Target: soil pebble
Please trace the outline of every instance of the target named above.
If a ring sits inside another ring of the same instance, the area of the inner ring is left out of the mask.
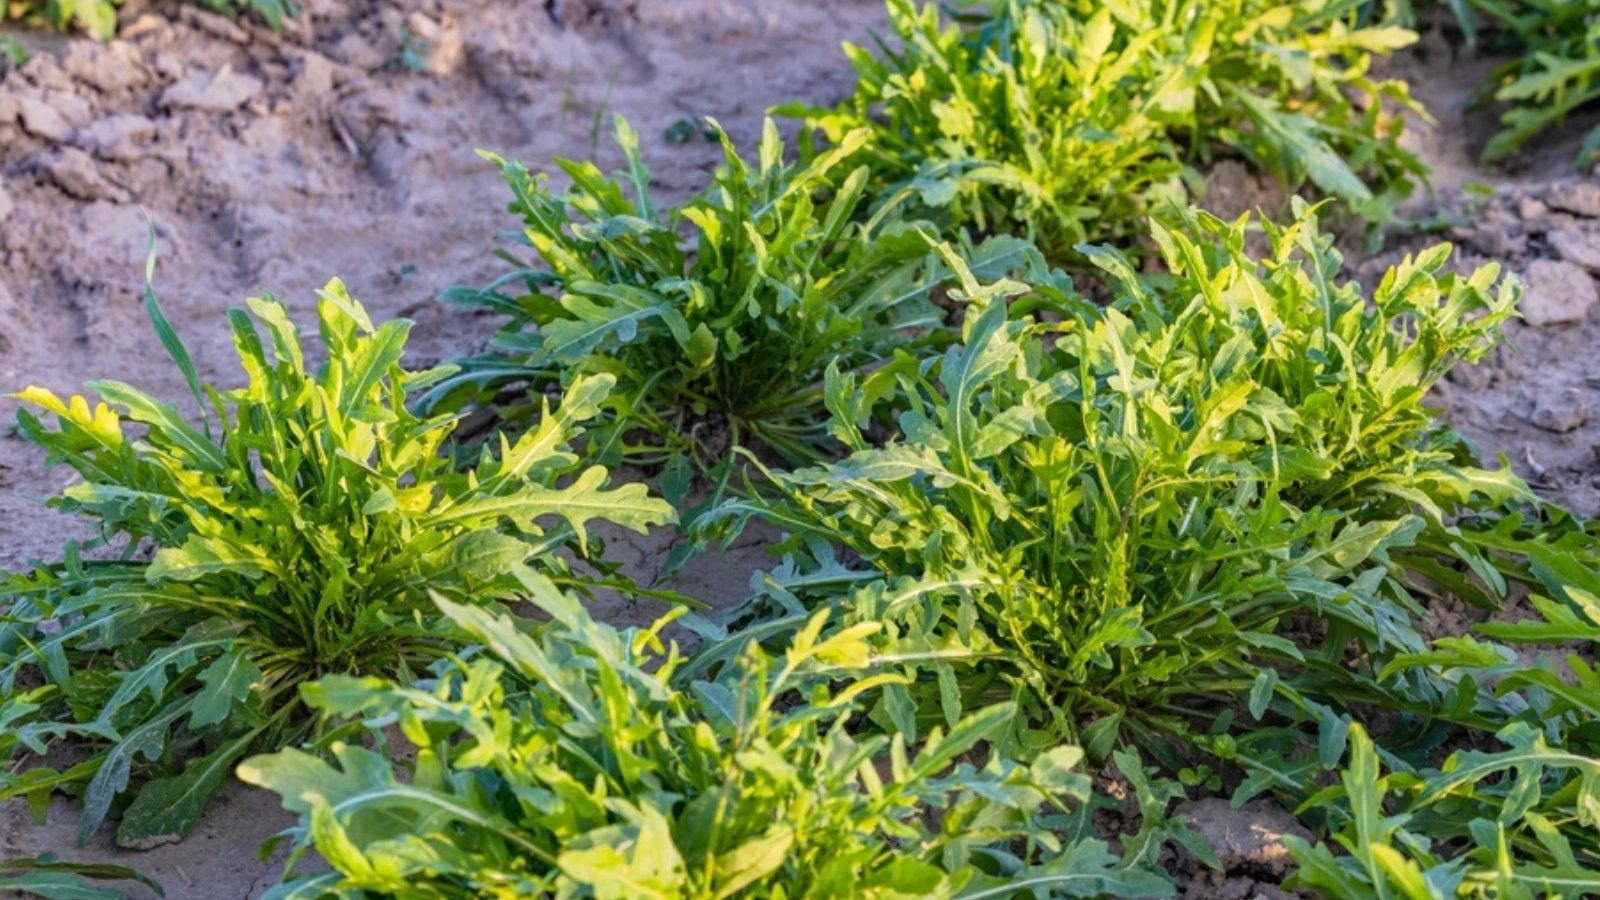
[[[1600,235],[1565,229],[1550,233],[1547,238],[1552,248],[1560,258],[1576,264],[1592,272],[1600,272]]]
[[[1542,397],[1538,400],[1530,420],[1536,427],[1553,433],[1564,434],[1577,430],[1591,419],[1593,410],[1589,399],[1584,393],[1573,390],[1559,395]]]
[[[298,54],[298,66],[293,83],[295,93],[301,97],[308,98],[315,102],[315,98],[321,98],[332,92],[335,85],[336,66],[331,60],[317,52],[308,50]]]
[[[1554,325],[1584,321],[1600,295],[1591,276],[1577,265],[1564,261],[1540,259],[1529,263],[1525,275],[1527,286],[1520,308],[1524,319],[1528,324],[1539,326]]]
[[[1600,184],[1585,181],[1557,183],[1550,186],[1544,199],[1549,206],[1581,216],[1592,218],[1600,218]]]

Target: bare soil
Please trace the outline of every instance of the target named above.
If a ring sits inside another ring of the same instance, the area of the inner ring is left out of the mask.
[[[206,378],[230,385],[239,379],[223,311],[269,289],[307,317],[317,288],[337,274],[377,317],[417,319],[409,363],[420,366],[483,346],[495,323],[446,309],[433,299],[449,285],[482,283],[503,271],[490,252],[510,222],[498,174],[472,151],[482,147],[539,167],[555,155],[621,162],[609,140],[611,112],[624,113],[639,130],[659,190],[677,200],[701,186],[720,154],[697,135],[676,145],[666,135],[676,121],[714,114],[742,145],[755,141],[767,106],[793,100],[832,102],[847,94],[853,75],[837,48],[842,39],[860,43],[884,18],[880,0],[552,0],[488,3],[465,0],[305,0],[302,15],[279,34],[187,7],[132,1],[124,8],[121,38],[107,44],[19,32],[33,58],[0,80],[0,385],[10,391],[34,382],[67,393],[91,377],[116,377],[175,400],[187,394],[145,319],[141,301],[147,214],[161,237],[156,289]],[[1571,170],[1582,122],[1500,171],[1482,170],[1474,160],[1494,122],[1487,113],[1462,114],[1461,103],[1488,65],[1435,38],[1386,66],[1432,108],[1436,124],[1414,123],[1411,140],[1436,169],[1436,195],[1417,199],[1413,214],[1453,216],[1440,233],[1397,238],[1375,259],[1352,264],[1352,276],[1368,280],[1404,252],[1446,237],[1464,246],[1463,266],[1494,260],[1529,275],[1527,321],[1510,328],[1513,346],[1453,378],[1438,396],[1451,422],[1489,454],[1501,454],[1540,490],[1589,516],[1600,511],[1600,311],[1594,276],[1600,269],[1600,180]],[[121,862],[154,877],[176,900],[257,897],[275,880],[282,858],[257,859],[260,842],[291,822],[271,796],[234,784],[187,841],[139,853],[116,850],[107,831],[78,849],[72,804],[58,799],[46,827],[33,826],[22,803],[0,804],[0,858],[53,851],[70,858]],[[39,505],[65,482],[30,445],[0,438],[0,565],[52,557],[80,528]],[[1224,877],[1195,874],[1185,885],[1187,896],[1275,896],[1285,856],[1270,838],[1291,827],[1278,809],[1230,811],[1196,805],[1190,812],[1238,862]],[[725,556],[703,557],[668,587],[715,604],[742,599],[750,574],[767,561],[758,535]],[[613,536],[612,553],[647,581],[658,571],[674,536],[663,530],[645,538]],[[1210,202],[1217,206],[1274,205],[1279,195],[1239,168],[1217,172]],[[604,600],[600,615],[619,624],[648,621],[658,610]]]

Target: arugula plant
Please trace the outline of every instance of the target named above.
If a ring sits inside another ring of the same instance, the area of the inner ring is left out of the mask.
[[[1346,852],[1337,856],[1328,844],[1311,845],[1292,834],[1283,839],[1300,869],[1287,885],[1309,889],[1331,900],[1365,900],[1372,897],[1423,900],[1439,897],[1488,897],[1528,900],[1537,897],[1581,897],[1600,889],[1600,759],[1549,746],[1534,727],[1510,726],[1498,736],[1509,748],[1499,752],[1458,750],[1437,770],[1417,772],[1401,769],[1382,774],[1377,747],[1359,725],[1352,725],[1349,766],[1342,771],[1339,783],[1322,791],[1307,803],[1339,812],[1333,841]]]
[[[1422,672],[1446,688],[1440,708],[1471,710],[1485,718],[1502,750],[1458,750],[1435,769],[1384,748],[1383,759],[1392,772],[1380,777],[1374,741],[1352,727],[1350,758],[1338,784],[1309,797],[1304,808],[1331,815],[1334,839],[1347,853],[1336,857],[1330,847],[1289,843],[1301,869],[1296,882],[1331,897],[1493,896],[1497,897],[1580,896],[1600,890],[1600,682],[1591,660],[1600,646],[1600,580],[1592,572],[1574,571],[1570,557],[1539,559],[1539,565],[1564,567],[1571,573],[1555,596],[1529,596],[1532,617],[1484,622],[1472,629],[1488,643],[1471,634],[1438,638],[1428,650],[1396,656],[1380,674],[1380,680],[1396,686]],[[1507,644],[1544,650],[1536,659],[1521,657]]]
[[[1416,35],[1398,27],[1353,25],[1353,6],[1331,0],[1226,0],[1119,0],[1109,3],[1050,0],[991,0],[946,22],[939,4],[889,0],[890,34],[873,52],[845,45],[859,77],[854,98],[833,110],[801,106],[786,108],[834,147],[859,128],[872,133],[857,157],[872,167],[872,190],[885,208],[906,207],[940,218],[951,235],[964,228],[1024,234],[1037,240],[1053,260],[1070,259],[1075,244],[1117,240],[1142,230],[1142,218],[1181,208],[1201,182],[1192,165],[1208,163],[1219,153],[1235,153],[1295,191],[1310,185],[1370,223],[1383,223],[1427,171],[1398,141],[1403,119],[1389,115],[1384,101],[1421,113],[1401,82],[1372,80],[1366,72],[1373,56],[1407,45]]]
[[[1600,578],[1594,575],[1594,552],[1591,546],[1587,555],[1585,577],[1566,582],[1554,596],[1529,595],[1526,605],[1533,615],[1513,622],[1493,620],[1474,626],[1474,632],[1505,643],[1484,642],[1470,634],[1438,638],[1428,650],[1397,656],[1382,670],[1381,679],[1398,682],[1417,669],[1435,672],[1449,686],[1444,706],[1500,712],[1499,718],[1491,721],[1498,729],[1520,724],[1536,729],[1555,746],[1600,755],[1600,673],[1573,647],[1584,647],[1591,661],[1600,644]],[[1536,660],[1524,659],[1510,645],[1541,649]]]
[[[573,184],[559,197],[521,165],[496,159],[515,198],[510,209],[523,218],[525,239],[544,266],[512,272],[484,291],[455,291],[445,299],[507,316],[492,356],[462,362],[462,371],[429,392],[425,401],[451,409],[467,402],[489,403],[509,388],[531,385],[535,399],[548,385],[598,373],[615,378],[618,385],[592,438],[598,459],[704,473],[725,465],[729,447],[759,446],[797,464],[825,457],[830,440],[823,424],[822,375],[830,364],[847,371],[864,369],[897,349],[944,341],[943,313],[928,300],[939,279],[936,256],[913,225],[864,226],[855,217],[867,186],[867,171],[842,164],[868,138],[866,131],[843,137],[841,146],[799,166],[786,164],[776,126],[768,120],[755,165],[747,164],[714,121],[726,157],[710,188],[685,206],[662,210],[652,197],[635,132],[618,116],[616,137],[629,165],[621,180],[605,176],[593,163],[556,160]],[[514,423],[528,408],[506,399],[496,411]],[[996,243],[985,253],[1007,253],[1012,244]]]
[[[597,557],[589,523],[603,520],[638,531],[675,519],[671,508],[637,484],[610,489],[605,469],[585,464],[567,449],[604,402],[612,380],[603,374],[574,381],[559,408],[543,407],[536,427],[467,461],[443,453],[458,417],[418,418],[406,399],[448,371],[408,372],[399,366],[410,323],[400,319],[376,326],[336,279],[321,294],[316,313],[328,363],[312,370],[284,306],[269,296],[228,314],[247,385],[224,393],[204,385],[150,292],[146,302],[159,334],[193,392],[199,421],[129,385],[107,380],[89,384],[106,402],[64,401],[36,386],[18,397],[55,418],[55,428],[24,408],[18,430],[81,477],[51,505],[95,522],[106,559],[87,559],[70,546],[64,561],[9,578],[0,626],[0,747],[9,766],[0,777],[0,797],[26,795],[40,817],[54,789],[82,793],[81,839],[87,839],[114,808],[123,806],[117,840],[132,847],[169,841],[187,834],[236,761],[252,749],[296,743],[320,728],[299,697],[298,685],[330,673],[381,674],[406,680],[453,645],[453,633],[429,599],[429,591],[467,603],[515,599],[523,566],[536,565],[568,583],[576,576],[555,552]],[[62,771],[24,763],[65,740],[87,748],[84,758]]]
[[[911,749],[903,737],[855,733],[850,724],[866,696],[897,676],[846,679],[869,658],[874,623],[861,623],[823,635],[827,614],[817,614],[774,656],[752,645],[717,679],[674,686],[683,659],[658,636],[671,616],[645,631],[617,633],[538,575],[528,574],[526,595],[551,618],[527,631],[510,618],[439,598],[440,608],[486,649],[440,665],[433,680],[404,686],[382,679],[332,676],[302,689],[309,704],[332,715],[358,717],[377,736],[394,724],[418,750],[402,778],[388,759],[361,746],[335,743],[333,763],[292,748],[245,761],[240,777],[276,791],[302,820],[292,831],[299,851],[314,845],[333,871],[294,874],[295,859],[272,897],[343,895],[424,897],[515,896],[674,897],[998,897],[1029,886],[1037,897],[1166,896],[1173,892],[1165,877],[1120,866],[1099,839],[1084,836],[1090,779],[1074,770],[1083,753],[1072,746],[1055,748],[1023,767],[991,752],[1016,711],[1004,703],[974,712]]]
[[[49,25],[60,30],[79,29],[101,40],[108,40],[115,36],[117,28],[117,10],[122,0],[3,0],[0,9],[5,20],[21,20]],[[253,12],[274,29],[279,29],[284,18],[299,15],[294,0],[201,0],[203,4],[217,11],[232,14],[244,11]]]
[[[159,884],[127,867],[107,864],[75,863],[57,859],[54,854],[47,853],[32,857],[0,859],[0,890],[44,900],[122,900],[126,895],[120,890],[93,886],[94,881],[134,881],[148,888],[158,896],[165,896]]]
[[[1558,126],[1574,113],[1600,100],[1600,22],[1594,21],[1595,5],[1586,0],[1450,0],[1447,5],[1468,46],[1512,57],[1492,70],[1469,100],[1469,106],[1503,105],[1502,129],[1487,142],[1480,157],[1485,164],[1500,163],[1551,127]],[[1385,15],[1396,23],[1414,26],[1432,4],[1393,0],[1386,4]],[[1576,167],[1587,168],[1600,159],[1600,127],[1590,131],[1575,160]]]
[[[882,652],[912,683],[886,686],[878,720],[908,737],[972,704],[1010,697],[1025,712],[1014,741],[1043,746],[1062,739],[1084,745],[1097,760],[1130,741],[1175,771],[1199,748],[1249,768],[1299,749],[1302,723],[1317,727],[1324,762],[1338,761],[1350,709],[1367,704],[1453,721],[1438,705],[1441,687],[1416,678],[1391,691],[1376,680],[1386,660],[1426,648],[1415,627],[1432,577],[1474,585],[1473,600],[1494,607],[1514,581],[1561,580],[1505,548],[1522,544],[1550,551],[1544,520],[1501,515],[1501,508],[1538,502],[1511,474],[1476,468],[1462,443],[1435,425],[1424,403],[1425,391],[1457,361],[1477,359],[1493,347],[1519,291],[1490,265],[1468,277],[1443,273],[1447,246],[1402,262],[1369,296],[1334,279],[1340,260],[1308,210],[1299,220],[1283,229],[1264,222],[1272,254],[1258,261],[1245,252],[1246,218],[1230,224],[1195,213],[1184,230],[1153,229],[1171,278],[1143,281],[1116,251],[1083,248],[1123,286],[1109,309],[1083,301],[1036,257],[1022,282],[964,280],[965,342],[933,364],[902,356],[864,378],[836,372],[827,383],[834,430],[854,452],[841,462],[772,476],[785,496],[725,504],[718,524],[730,528],[755,515],[791,530],[791,563],[764,579],[751,606],[700,626],[709,642],[690,669],[710,672],[747,639],[786,633],[820,604],[838,608],[837,626],[883,621]],[[871,442],[861,427],[883,398],[897,394],[907,409],[887,443]],[[1269,778],[1253,788],[1295,792],[1297,780]],[[1234,730],[1273,735],[1271,741],[1235,737]],[[1040,307],[1053,314],[1044,322],[1024,314]],[[845,567],[835,547],[860,561]]]
[[[1600,21],[1596,21],[1594,4],[1580,0],[1522,0],[1510,3],[1492,3],[1479,1],[1461,9],[1469,17],[1475,7],[1490,16],[1501,30],[1514,35],[1524,55],[1501,65],[1490,74],[1484,93],[1510,107],[1501,116],[1502,130],[1486,144],[1482,157],[1485,163],[1499,162],[1548,128],[1564,121],[1568,116],[1600,100]],[[1593,165],[1600,150],[1600,126],[1590,131],[1574,163],[1581,168]]]
[[[8,35],[0,39],[0,62],[7,65],[0,65],[0,74],[4,73],[7,68],[19,68],[27,63],[29,56],[29,52],[14,36]]]

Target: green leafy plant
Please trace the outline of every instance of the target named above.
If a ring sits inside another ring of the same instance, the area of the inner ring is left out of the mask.
[[[1388,691],[1376,679],[1386,660],[1426,648],[1416,629],[1421,597],[1445,584],[1489,608],[1504,600],[1507,580],[1558,583],[1562,576],[1519,559],[1568,533],[1593,553],[1593,538],[1566,525],[1500,514],[1505,506],[1538,502],[1509,472],[1478,469],[1459,440],[1436,426],[1424,402],[1427,389],[1457,361],[1476,359],[1493,347],[1518,295],[1514,282],[1497,287],[1494,265],[1466,277],[1442,274],[1449,247],[1434,248],[1390,271],[1368,299],[1356,284],[1336,282],[1339,258],[1309,212],[1286,228],[1264,223],[1272,254],[1259,262],[1245,251],[1247,224],[1194,214],[1185,230],[1153,229],[1171,278],[1143,281],[1119,252],[1083,247],[1122,287],[1109,309],[1088,304],[1036,258],[1022,282],[962,280],[969,311],[962,345],[931,366],[903,356],[863,378],[836,372],[827,391],[836,434],[854,452],[838,463],[773,476],[784,497],[727,504],[721,525],[757,515],[790,530],[792,561],[765,580],[753,605],[702,627],[710,643],[689,669],[714,670],[722,649],[798,626],[818,603],[838,608],[837,626],[882,621],[883,657],[899,661],[911,684],[886,686],[879,721],[907,736],[974,703],[1011,697],[1037,733],[1018,732],[1018,742],[1080,742],[1099,760],[1118,744],[1134,742],[1177,771],[1198,747],[1263,776],[1250,789],[1293,791],[1302,779],[1282,776],[1299,744],[1313,742],[1327,765],[1338,760],[1351,710],[1372,706],[1483,726],[1485,717],[1439,709],[1441,686],[1414,680]],[[875,404],[896,392],[908,409],[888,443],[877,445],[861,430]],[[1260,722],[1245,738],[1231,735],[1245,715]],[[1058,321],[1036,321],[1020,313],[1043,307]],[[861,562],[852,568],[835,561],[836,546]]]
[[[122,0],[3,0],[0,10],[6,19],[40,23],[62,30],[77,28],[104,41],[114,37],[117,29],[117,10]],[[217,11],[233,14],[242,11],[253,12],[275,29],[280,28],[283,18],[299,14],[293,0],[201,0],[203,4]]]
[[[1468,107],[1482,107],[1498,102],[1505,107],[1501,117],[1502,130],[1489,139],[1481,155],[1485,164],[1502,162],[1549,128],[1559,125],[1575,112],[1592,105],[1600,96],[1600,23],[1594,21],[1595,5],[1587,0],[1447,0],[1449,12],[1469,47],[1512,57],[1495,68],[1469,98]],[[1388,20],[1410,27],[1427,20],[1436,3],[1389,0],[1382,11]],[[1600,150],[1600,127],[1589,132],[1574,163],[1581,169],[1594,165]]]
[[[752,646],[718,680],[673,686],[683,658],[660,643],[661,621],[648,631],[617,633],[536,576],[526,575],[527,596],[551,617],[530,632],[512,619],[440,599],[442,610],[488,650],[441,666],[434,680],[405,687],[377,678],[331,677],[303,689],[310,704],[331,714],[360,717],[375,732],[394,723],[418,751],[403,778],[385,757],[359,746],[335,744],[333,764],[294,749],[245,761],[240,777],[278,792],[302,821],[293,832],[300,848],[314,845],[334,871],[293,875],[272,896],[514,897],[534,895],[624,897],[998,897],[1026,888],[1039,897],[1160,896],[1172,893],[1164,877],[1118,866],[1102,841],[1074,834],[1086,825],[1090,783],[1074,769],[1083,754],[1074,747],[1055,748],[1025,768],[987,752],[1014,717],[1009,703],[983,709],[929,735],[913,753],[903,738],[853,734],[849,724],[867,694],[896,676],[839,681],[869,659],[870,622],[823,635],[825,613],[812,618],[775,657]]]
[[[1527,662],[1506,645],[1482,642],[1471,635],[1442,637],[1427,651],[1399,656],[1382,671],[1385,680],[1424,666],[1439,670],[1454,687],[1449,704],[1508,709],[1507,705],[1497,701],[1508,696],[1517,698],[1505,722],[1532,725],[1561,746],[1600,752],[1600,676],[1591,663],[1569,648],[1587,645],[1590,656],[1600,648],[1600,602],[1595,592],[1597,578],[1589,577],[1587,589],[1574,583],[1563,584],[1559,600],[1535,594],[1526,601],[1535,615],[1512,622],[1490,621],[1474,626],[1474,632],[1512,644],[1554,649],[1567,647],[1569,651],[1552,659]]]
[[[229,313],[234,340],[248,383],[225,393],[201,384],[186,351],[148,292],[147,304],[159,335],[193,392],[200,421],[124,383],[92,382],[105,404],[29,387],[19,398],[53,415],[55,429],[26,409],[19,414],[19,431],[81,477],[51,504],[95,522],[106,559],[87,559],[70,546],[63,562],[11,577],[0,625],[0,746],[11,766],[0,778],[0,796],[26,795],[41,816],[51,790],[82,791],[81,838],[91,835],[132,785],[137,793],[122,811],[118,842],[140,847],[184,836],[232,767],[248,750],[297,742],[319,730],[297,693],[298,685],[329,673],[379,674],[406,679],[453,646],[451,628],[435,611],[429,591],[467,603],[516,598],[519,570],[532,563],[569,584],[576,576],[554,553],[565,548],[587,559],[598,554],[588,523],[599,519],[639,531],[674,519],[671,508],[637,484],[608,489],[605,469],[585,465],[566,448],[599,409],[612,382],[605,374],[573,381],[558,410],[545,405],[535,428],[464,461],[442,452],[458,421],[453,415],[419,418],[407,409],[408,395],[446,376],[448,369],[409,373],[399,366],[410,323],[399,319],[376,327],[337,280],[321,293],[316,313],[329,362],[313,371],[283,305],[269,297]],[[66,739],[89,751],[64,772],[21,763]]]
[[[165,893],[157,883],[129,868],[117,865],[76,863],[59,860],[51,853],[32,857],[0,860],[0,890],[50,900],[122,900],[124,893],[116,889],[95,887],[91,881],[136,881],[161,896]]]
[[[48,0],[42,3],[37,0],[5,0],[6,20],[21,20],[46,24],[62,30],[76,27],[101,39],[108,39],[116,33],[116,0]]]
[[[868,173],[841,165],[868,138],[865,131],[843,138],[841,146],[798,167],[786,164],[776,127],[768,121],[755,167],[746,163],[713,121],[726,157],[710,189],[682,208],[659,210],[649,191],[650,174],[639,159],[637,136],[619,116],[616,129],[633,197],[591,163],[556,160],[573,185],[559,197],[519,164],[497,161],[515,197],[511,210],[523,218],[526,240],[546,268],[518,270],[484,290],[454,291],[445,299],[508,316],[493,356],[463,362],[462,372],[430,391],[426,402],[452,407],[469,400],[487,403],[506,389],[525,382],[536,388],[588,374],[609,374],[618,384],[594,438],[597,458],[705,472],[723,466],[730,446],[760,446],[796,463],[824,457],[830,440],[822,424],[822,374],[830,364],[847,371],[865,369],[898,348],[943,341],[943,313],[928,300],[941,275],[927,241],[913,226],[856,222]],[[515,422],[528,409],[503,396],[496,412]],[[1003,255],[1012,245],[995,243],[983,253]]]
[[[1474,627],[1477,634],[1514,645],[1566,650],[1563,659],[1524,659],[1507,646],[1466,635],[1439,637],[1428,650],[1396,657],[1380,672],[1380,680],[1397,685],[1421,671],[1449,687],[1440,708],[1473,710],[1498,728],[1495,738],[1504,750],[1456,750],[1437,769],[1416,765],[1392,753],[1383,754],[1390,774],[1379,776],[1378,747],[1358,728],[1352,728],[1350,758],[1339,784],[1315,794],[1304,807],[1331,814],[1335,840],[1347,853],[1336,856],[1331,847],[1289,842],[1301,869],[1297,883],[1335,898],[1454,896],[1583,896],[1600,889],[1600,678],[1575,648],[1600,649],[1600,606],[1593,573],[1575,572],[1556,597],[1530,596],[1533,617],[1485,622]],[[1573,570],[1569,558],[1543,558],[1538,564]]]
[[[1478,14],[1485,15],[1499,35],[1509,36],[1521,55],[1495,68],[1479,95],[1479,102],[1497,101],[1510,105],[1501,118],[1503,129],[1486,144],[1482,156],[1484,163],[1499,162],[1540,134],[1600,98],[1600,20],[1595,19],[1596,6],[1587,0],[1470,0],[1452,5],[1471,43],[1476,43],[1480,29]],[[1580,168],[1592,165],[1600,148],[1600,127],[1586,138],[1575,162]]]
[[[871,166],[873,193],[885,207],[908,206],[940,216],[951,235],[963,228],[1034,236],[1052,259],[1068,259],[1075,243],[1120,239],[1142,229],[1141,219],[1183,207],[1200,177],[1188,166],[1234,152],[1295,190],[1309,184],[1372,223],[1384,223],[1427,170],[1397,142],[1403,122],[1384,111],[1385,99],[1421,113],[1401,83],[1368,78],[1370,58],[1410,43],[1415,35],[1401,28],[1353,26],[1352,4],[1324,0],[1200,2],[1196,0],[1121,0],[1109,4],[1055,0],[993,0],[947,24],[937,4],[889,0],[890,41],[879,41],[877,53],[846,45],[859,77],[854,98],[835,110],[789,107],[835,146],[857,128],[872,133],[857,155]]]
[[[29,57],[28,50],[14,37],[7,35],[0,38],[0,61],[7,62],[11,68],[21,67],[26,63]],[[0,72],[4,72],[4,67],[0,67]]]
[[[1375,897],[1414,900],[1462,896],[1531,900],[1536,897],[1582,897],[1600,891],[1600,760],[1550,747],[1536,730],[1519,724],[1500,734],[1510,748],[1502,752],[1458,751],[1439,770],[1417,773],[1402,770],[1382,774],[1376,746],[1359,725],[1351,728],[1350,761],[1339,782],[1307,802],[1325,809],[1337,805],[1339,822],[1333,840],[1347,852],[1337,857],[1327,843],[1313,846],[1291,834],[1284,841],[1300,868],[1290,884],[1335,900],[1364,900]]]

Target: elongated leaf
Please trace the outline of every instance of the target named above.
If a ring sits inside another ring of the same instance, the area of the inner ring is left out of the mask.
[[[135,761],[140,756],[150,760],[157,759],[166,746],[168,731],[174,721],[190,711],[191,700],[179,700],[168,705],[161,712],[130,731],[107,751],[93,777],[84,789],[83,800],[84,809],[80,819],[78,839],[80,846],[86,844],[104,820],[116,795],[127,789]]]
[[[148,234],[148,245],[146,257],[144,298],[146,311],[157,334],[168,354],[183,376],[199,410],[208,438],[210,434],[210,422],[207,410],[207,404],[196,369],[187,350],[158,303],[153,286],[157,254],[157,235],[153,220],[149,220],[147,212]]]
[[[233,766],[246,751],[259,732],[250,731],[202,757],[190,761],[180,774],[151,780],[142,786],[134,800],[125,811],[116,836],[118,845],[141,850],[180,840],[189,834],[198,822],[206,805],[221,789]]]

